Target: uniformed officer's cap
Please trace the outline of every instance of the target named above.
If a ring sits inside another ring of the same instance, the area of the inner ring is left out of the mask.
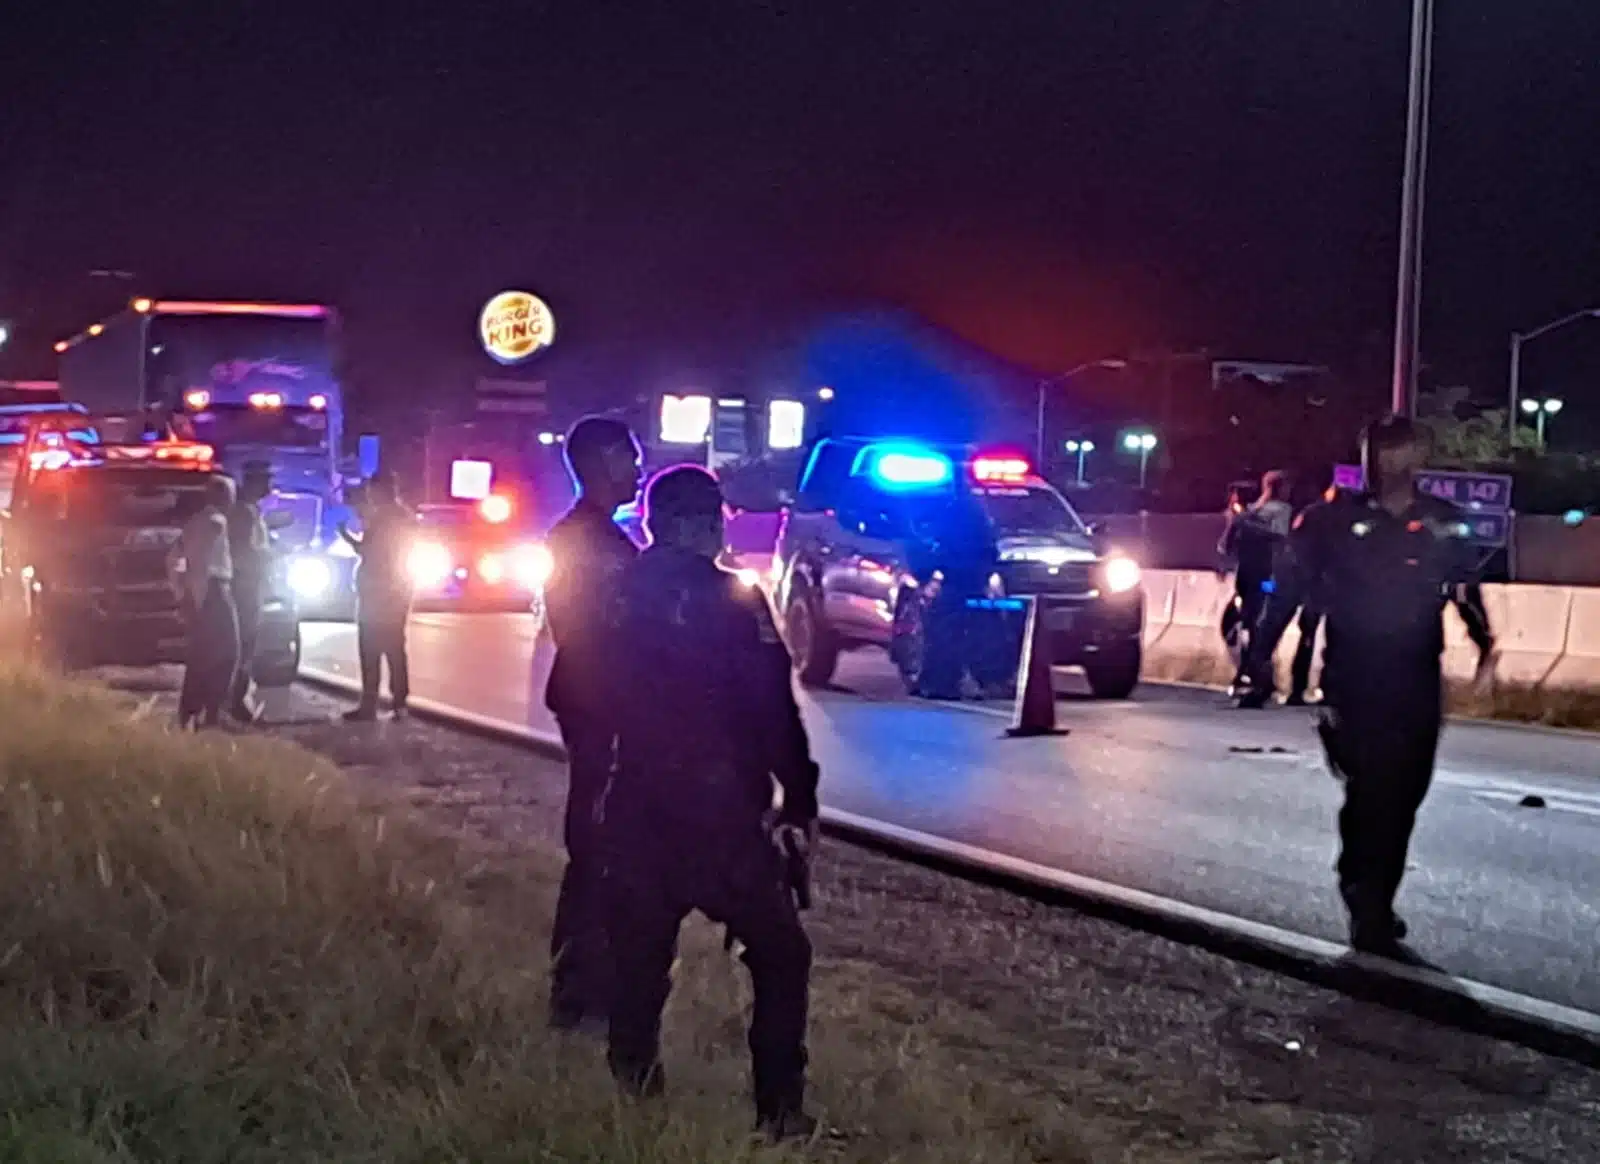
[[[654,538],[671,541],[672,530],[684,526],[700,526],[720,518],[724,499],[718,482],[709,472],[697,466],[683,465],[665,469],[651,480],[646,491],[646,522]]]

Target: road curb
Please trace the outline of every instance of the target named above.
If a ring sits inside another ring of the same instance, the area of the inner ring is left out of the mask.
[[[823,807],[820,818],[828,832],[846,841],[971,881],[989,884],[1048,904],[1063,905],[1315,984],[1458,1027],[1510,1041],[1600,1069],[1600,1016],[1450,975],[1431,967],[1407,965],[1351,951],[1348,947],[1302,934],[852,814]],[[426,699],[412,699],[409,706],[421,718],[561,759],[565,754],[559,737]],[[299,678],[307,684],[342,694],[359,694],[359,683],[350,677],[303,667]]]

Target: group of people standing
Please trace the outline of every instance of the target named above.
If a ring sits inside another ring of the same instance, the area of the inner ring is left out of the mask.
[[[255,461],[245,466],[238,484],[222,474],[208,478],[201,507],[185,524],[168,557],[169,573],[181,598],[188,627],[187,655],[178,713],[181,728],[218,727],[225,715],[240,724],[255,724],[262,712],[252,672],[272,555],[271,539],[260,506],[274,488],[270,464]],[[362,702],[344,718],[354,722],[376,719],[381,667],[387,661],[394,714],[404,717],[409,693],[405,630],[411,604],[411,585],[405,559],[413,520],[390,480],[379,475],[363,485],[354,501],[365,531],[358,536],[341,525],[340,534],[359,555],[357,624],[362,681]]]
[[[188,625],[187,659],[177,715],[183,728],[218,726],[225,712],[240,723],[254,723],[262,710],[254,696],[252,670],[268,565],[269,537],[259,505],[272,491],[271,470],[264,462],[247,465],[238,484],[221,474],[207,480],[201,508],[188,520],[168,557],[169,572],[182,599]]]
[[[810,1136],[817,1124],[805,1111],[806,1035],[811,949],[799,917],[792,859],[808,859],[816,844],[818,775],[791,686],[790,661],[765,596],[716,564],[725,543],[723,494],[714,476],[694,466],[667,469],[650,481],[644,502],[650,547],[641,552],[613,521],[613,512],[639,492],[642,458],[635,435],[618,420],[589,416],[573,427],[563,447],[578,499],[548,535],[556,568],[545,590],[548,626],[557,649],[545,697],[560,726],[571,770],[564,834],[568,856],[552,936],[551,1025],[559,1030],[605,1032],[610,1069],[624,1093],[643,1098],[661,1093],[660,1028],[681,922],[696,909],[727,929],[752,974],[755,999],[749,1037],[758,1128],[776,1140]]]
[[[1431,783],[1444,712],[1443,609],[1454,605],[1479,653],[1476,683],[1483,689],[1492,683],[1497,651],[1478,582],[1479,566],[1469,527],[1456,507],[1419,491],[1417,478],[1427,464],[1426,433],[1405,417],[1389,417],[1368,427],[1363,435],[1364,491],[1333,491],[1285,525],[1286,481],[1269,473],[1260,500],[1229,523],[1238,561],[1238,616],[1247,630],[1236,684],[1241,707],[1263,707],[1273,692],[1273,656],[1279,640],[1299,611],[1302,625],[1291,700],[1304,700],[1319,619],[1326,621],[1318,729],[1330,768],[1344,784],[1337,872],[1355,949],[1387,956],[1411,956],[1401,944],[1408,928],[1393,910],[1417,814]]]

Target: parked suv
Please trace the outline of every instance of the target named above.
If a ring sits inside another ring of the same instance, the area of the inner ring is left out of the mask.
[[[1054,665],[1082,667],[1094,694],[1104,698],[1126,698],[1138,683],[1144,603],[1139,567],[1129,558],[1100,551],[1095,538],[1066,501],[1019,456],[886,441],[826,439],[817,444],[803,470],[793,505],[783,511],[773,567],[776,602],[799,677],[808,686],[830,683],[841,651],[868,645],[887,647],[909,689],[918,694],[932,626],[926,598],[937,565],[927,552],[930,516],[946,512],[958,490],[970,491],[991,524],[997,561],[980,594],[962,596],[969,605],[998,610],[997,617],[1019,624],[1026,618],[1023,603],[995,600],[1038,596]]]

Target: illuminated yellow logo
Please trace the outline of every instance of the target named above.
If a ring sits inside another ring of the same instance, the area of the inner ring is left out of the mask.
[[[533,294],[519,291],[506,291],[495,296],[484,306],[479,319],[480,340],[486,352],[501,365],[522,363],[552,343],[555,329],[553,317],[547,305]]]

